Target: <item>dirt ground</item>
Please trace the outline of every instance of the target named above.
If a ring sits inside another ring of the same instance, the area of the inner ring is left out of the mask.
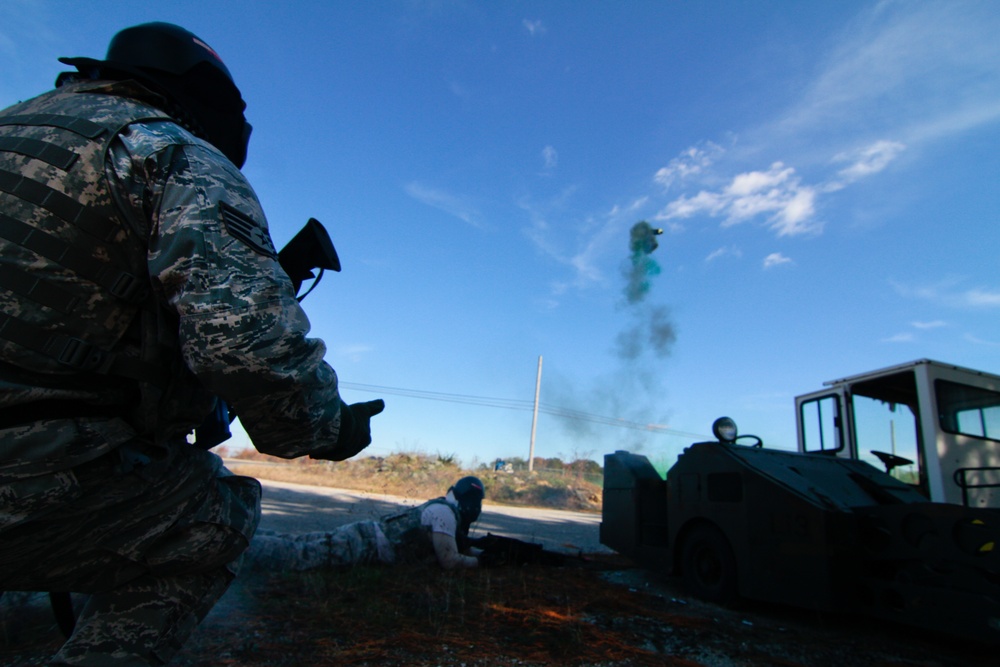
[[[324,577],[290,578],[260,574],[240,579],[197,630],[171,665],[178,667],[233,665],[248,667],[285,667],[341,665],[376,666],[521,666],[574,665],[580,667],[668,665],[688,667],[995,667],[997,651],[856,619],[805,613],[792,609],[751,604],[725,608],[688,598],[674,581],[657,579],[616,557],[601,557],[584,567],[546,568],[535,566],[455,573],[412,567],[387,579],[385,571],[347,572]],[[22,641],[0,648],[0,666],[43,665],[61,641],[42,599],[35,599],[33,619],[24,613],[4,622],[4,637]]]
[[[219,665],[270,667],[325,665],[499,666],[572,665],[582,666],[675,665],[689,667],[994,667],[1000,663],[1000,650],[861,618],[851,618],[746,602],[733,606],[714,605],[689,598],[677,581],[643,570],[603,547],[594,539],[598,517],[582,515],[577,522],[569,513],[552,515],[535,525],[530,517],[517,517],[507,528],[571,556],[563,567],[524,566],[453,572],[426,565],[362,568],[319,574],[248,573],[239,578],[171,664],[180,667]],[[265,522],[271,530],[310,530],[379,513],[395,500],[359,494],[338,495],[326,501],[310,489],[265,484]],[[0,665],[42,665],[61,641],[44,596],[36,595],[13,605],[9,599],[0,608]]]
[[[447,632],[425,624],[422,632],[411,627],[413,618],[405,618],[386,631],[376,624],[369,635],[365,628],[345,635],[332,628],[321,628],[327,640],[319,643],[315,637],[296,637],[297,632],[310,632],[300,619],[290,619],[289,642],[277,651],[257,645],[255,652],[237,648],[250,636],[262,644],[271,630],[254,623],[234,623],[234,619],[262,616],[253,609],[285,583],[244,581],[230,611],[212,615],[174,663],[179,667],[198,667],[217,664],[275,667],[286,665],[394,665],[401,666],[576,665],[582,667],[650,665],[697,667],[994,667],[999,663],[997,650],[862,620],[803,612],[799,610],[746,603],[730,608],[688,598],[677,582],[657,578],[617,557],[599,557],[583,568],[538,572],[491,572],[488,588],[536,586],[546,592],[540,595],[511,595],[489,605],[501,611],[481,620],[463,612],[465,623],[452,624]],[[434,580],[443,573],[414,571],[408,574],[428,579],[420,596],[429,596],[442,617],[448,614],[447,595],[435,595],[428,590],[446,588]],[[400,601],[412,599],[412,591],[405,585]],[[482,577],[484,573],[462,573],[460,579]],[[348,595],[341,602],[359,604]]]

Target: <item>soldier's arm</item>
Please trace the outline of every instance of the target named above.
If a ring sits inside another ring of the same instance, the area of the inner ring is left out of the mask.
[[[183,361],[209,389],[233,405],[257,450],[288,458],[335,446],[341,423],[336,373],[324,360],[326,348],[321,340],[307,337],[310,322],[296,300],[291,283],[278,264],[263,212],[252,189],[240,172],[213,149],[197,142],[170,146],[146,158],[143,166],[147,190],[140,199],[149,221],[149,272],[155,291],[176,316]]]
[[[447,570],[461,568],[469,568],[478,567],[479,563],[477,557],[464,555],[459,552],[455,536],[437,532],[433,532],[431,535],[433,545],[438,562],[442,568]]]

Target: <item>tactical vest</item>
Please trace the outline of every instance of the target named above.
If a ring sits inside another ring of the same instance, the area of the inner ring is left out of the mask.
[[[398,561],[419,561],[435,554],[430,536],[430,527],[421,524],[421,516],[424,509],[435,504],[441,504],[445,505],[454,512],[456,519],[456,527],[461,522],[458,508],[447,502],[443,497],[430,500],[420,505],[381,519],[382,529],[389,541],[394,547]]]
[[[163,112],[126,97],[79,91],[86,84],[72,84],[0,111],[0,348],[0,360],[34,375],[106,375],[156,383],[165,381],[163,369],[143,361],[137,353],[121,354],[123,338],[143,306],[152,308],[146,264],[147,242],[132,230],[119,212],[104,168],[110,142],[128,125],[143,120],[170,120]]]

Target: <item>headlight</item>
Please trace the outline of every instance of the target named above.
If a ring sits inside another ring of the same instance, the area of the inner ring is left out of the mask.
[[[736,440],[738,433],[737,427],[734,421],[728,417],[722,417],[714,421],[712,428],[713,435],[721,442],[726,443],[732,443]]]

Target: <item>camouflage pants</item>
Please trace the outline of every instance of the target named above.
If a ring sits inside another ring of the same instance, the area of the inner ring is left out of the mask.
[[[0,590],[67,591],[92,594],[79,617],[75,631],[53,660],[60,664],[115,666],[166,664],[230,584],[260,517],[260,486],[254,479],[230,475],[217,456],[182,444],[165,452],[135,442],[71,470],[12,480],[0,478],[0,518],[18,516],[26,504],[34,509],[31,515],[0,526]]]
[[[246,554],[246,566],[273,571],[284,570],[307,570],[359,564],[388,563],[395,562],[393,549],[377,521],[361,521],[340,526],[332,530],[291,535],[262,531],[255,536]]]

